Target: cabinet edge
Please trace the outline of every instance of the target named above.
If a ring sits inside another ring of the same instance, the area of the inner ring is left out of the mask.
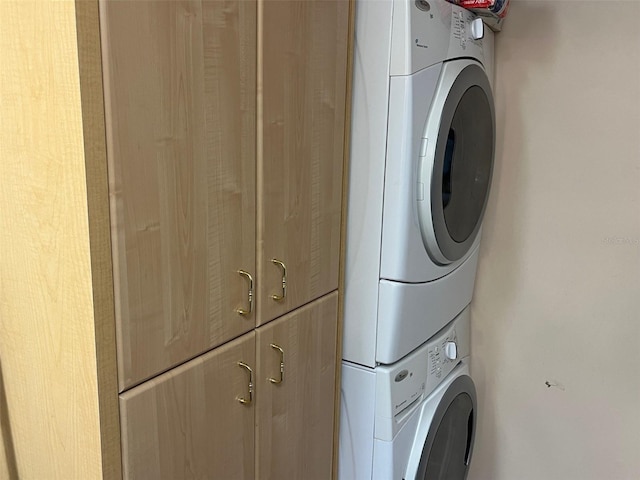
[[[351,105],[355,32],[355,12],[356,4],[355,0],[349,0],[349,9],[347,47],[347,53],[345,126],[343,149],[343,161],[340,248],[338,295],[338,313],[336,351],[335,397],[334,404],[335,413],[334,418],[334,431],[332,475],[333,480],[338,479],[338,464],[341,392],[341,372],[343,329],[344,299],[345,266],[346,256],[346,236],[347,206],[349,178],[351,123]]]
[[[121,442],[118,395],[115,320],[108,184],[102,66],[98,0],[75,0],[80,89],[85,160],[91,271],[95,336],[98,400],[100,421],[101,464],[103,478],[109,480],[122,479]]]

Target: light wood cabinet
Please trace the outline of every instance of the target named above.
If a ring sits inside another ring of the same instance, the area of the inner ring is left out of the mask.
[[[258,363],[256,418],[257,478],[261,480],[294,479],[330,479],[332,470],[334,405],[336,367],[338,304],[338,296],[335,292],[257,329]],[[280,361],[284,358],[284,372],[280,377]]]
[[[100,1],[100,7],[110,196],[120,391],[254,328],[254,314],[238,315],[237,308],[247,309],[246,300],[249,284],[237,271],[255,272],[255,183],[256,3],[252,1]]]
[[[78,0],[47,4],[39,14],[29,2],[0,2],[3,70],[0,89],[10,121],[0,123],[4,140],[0,196],[5,228],[0,236],[1,281],[7,288],[0,296],[2,364],[0,368],[0,412],[15,429],[3,430],[0,473],[27,478],[120,478],[326,479],[334,475],[339,361],[339,265],[343,211],[343,164],[347,108],[348,50],[353,28],[354,0]],[[283,382],[279,381],[281,359],[284,363]]]
[[[247,463],[246,418],[255,406],[236,401],[243,372],[235,365],[244,360],[255,372],[257,478],[330,478],[332,468],[337,352],[337,293],[308,304],[338,289],[347,66],[348,1],[245,1],[101,2],[102,35],[116,307],[121,391],[157,374],[162,374],[120,395],[124,472],[126,478],[250,478],[254,465]],[[250,341],[223,343],[256,327],[255,312],[238,313],[238,309],[251,310],[247,292],[252,286],[251,303],[257,306],[257,366],[246,350]],[[267,372],[278,371],[280,354],[286,356],[286,381],[269,381]]]
[[[242,362],[255,369],[255,333],[251,332],[239,338],[153,379],[120,395],[120,405],[122,424],[123,473],[126,480],[169,480],[193,478],[250,480],[254,478],[254,403],[241,404],[237,398],[249,399],[249,371],[239,364]]]
[[[258,326],[338,288],[347,55],[348,1],[263,1],[260,11],[262,37],[256,42],[258,15],[255,1],[175,2],[101,2],[101,11],[110,184],[121,391],[255,327],[254,314],[238,315],[236,309],[247,309],[247,279],[237,273],[241,269],[255,276]],[[256,158],[256,74],[259,108],[257,131],[261,147]],[[256,199],[258,208],[257,252],[259,267],[256,273]]]
[[[349,2],[343,1],[264,0],[261,4],[261,58],[258,83],[260,114],[258,121],[258,136],[261,147],[258,151],[258,310],[258,324],[263,324],[310,301],[338,288],[343,158],[345,122],[347,67],[347,36],[349,17]],[[272,259],[284,262],[287,273],[287,291],[284,300],[273,300],[274,295],[282,296],[282,267]]]
[[[153,379],[120,395],[121,408],[124,478],[140,480],[189,478],[226,479],[330,479],[332,469],[335,372],[338,298],[335,292],[300,309]],[[255,459],[257,467],[254,474],[254,414],[255,418]],[[249,382],[254,390],[249,394]]]

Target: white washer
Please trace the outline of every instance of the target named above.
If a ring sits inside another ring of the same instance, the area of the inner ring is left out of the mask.
[[[475,387],[471,379],[467,362],[469,351],[469,313],[467,308],[430,341],[396,364],[369,369],[360,365],[343,362],[339,464],[339,480],[429,480],[436,479],[465,480],[473,448],[477,413]]]
[[[482,219],[490,187],[495,143],[493,98],[490,83],[493,61],[493,35],[474,14],[442,0],[357,0],[356,5],[356,31],[352,120],[351,165],[348,208],[343,359],[371,367],[395,362],[427,340],[470,303],[474,284]]]

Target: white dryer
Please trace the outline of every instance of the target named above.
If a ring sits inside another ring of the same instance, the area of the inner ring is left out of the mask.
[[[493,59],[493,35],[474,14],[442,0],[359,0],[356,4],[356,31],[352,123],[351,163],[348,210],[343,358],[370,367],[395,362],[427,340],[470,303],[474,284],[481,227],[492,176],[495,139],[495,121],[491,83]]]
[[[465,480],[470,463],[474,442],[477,410],[475,386],[469,374],[468,362],[469,346],[469,313],[467,308],[431,340],[402,360],[391,366],[380,366],[373,370],[355,364],[343,363],[339,460],[338,480]]]

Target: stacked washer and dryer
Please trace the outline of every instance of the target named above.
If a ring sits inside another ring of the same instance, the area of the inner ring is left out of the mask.
[[[457,480],[466,478],[473,447],[477,413],[475,388],[469,373],[470,336],[469,309],[474,286],[482,221],[491,182],[495,141],[495,119],[491,83],[493,72],[493,33],[472,13],[442,0],[358,0],[356,4],[356,31],[352,123],[351,169],[348,210],[339,474],[340,480]]]

